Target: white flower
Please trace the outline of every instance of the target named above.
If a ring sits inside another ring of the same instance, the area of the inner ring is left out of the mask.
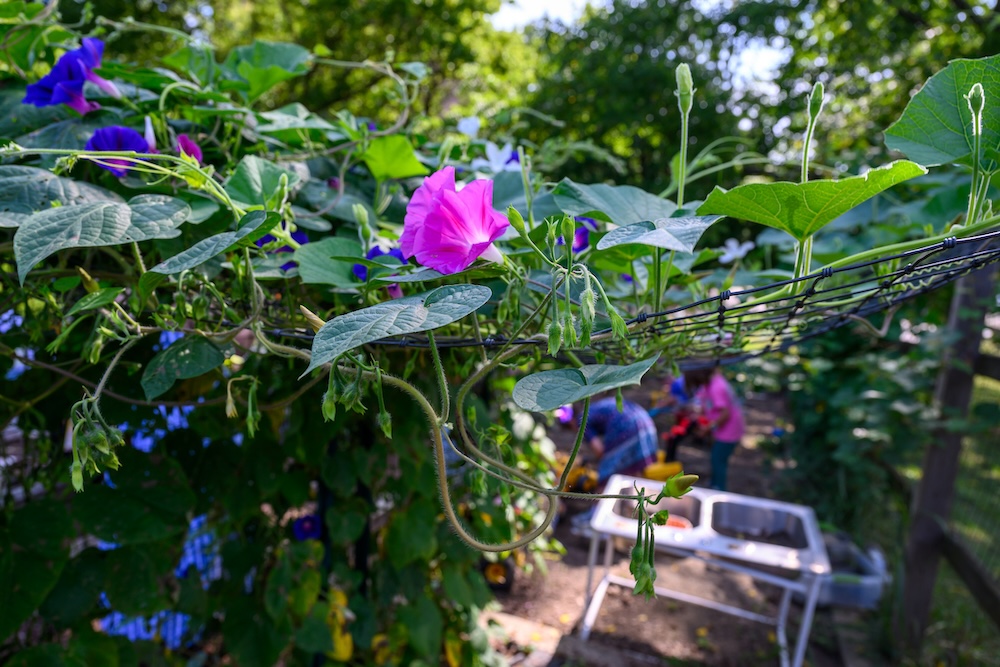
[[[754,242],[748,241],[740,243],[734,238],[730,238],[725,241],[723,255],[719,258],[719,262],[725,264],[741,259],[747,255],[755,246]]]
[[[457,130],[471,139],[475,139],[481,126],[481,122],[479,118],[474,116],[460,119],[457,124]]]
[[[486,151],[487,159],[477,158],[472,161],[471,165],[473,169],[481,171],[488,171],[494,173],[499,173],[505,171],[520,171],[520,166],[517,152],[513,150],[512,145],[508,143],[501,147],[492,142],[487,142],[485,147]]]

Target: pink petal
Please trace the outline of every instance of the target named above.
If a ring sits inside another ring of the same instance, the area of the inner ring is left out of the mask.
[[[400,239],[400,248],[406,258],[416,255],[415,244],[416,237],[426,218],[436,206],[442,192],[447,191],[455,192],[455,179],[453,167],[446,167],[425,179],[423,183],[413,195],[407,207],[407,211],[404,220],[404,229]]]
[[[458,195],[466,205],[473,217],[469,221],[469,226],[475,228],[474,237],[470,240],[477,242],[487,239],[492,242],[501,236],[509,226],[509,222],[505,216],[495,211],[492,205],[494,184],[492,180],[480,179],[468,184]]]

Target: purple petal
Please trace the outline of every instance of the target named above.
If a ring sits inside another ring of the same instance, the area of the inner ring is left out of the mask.
[[[110,126],[96,130],[85,146],[87,151],[133,151],[139,153],[145,153],[150,149],[146,140],[140,133],[133,129],[121,126]],[[110,159],[105,161],[118,166],[112,166],[105,164],[98,165],[119,177],[124,176],[132,163],[128,161]]]
[[[177,138],[178,150],[183,155],[187,155],[196,159],[199,163],[202,162],[203,156],[201,149],[187,134],[180,134]]]

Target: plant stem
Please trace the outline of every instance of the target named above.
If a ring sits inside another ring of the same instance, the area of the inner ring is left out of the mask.
[[[446,375],[441,360],[438,348],[435,341],[433,331],[428,331],[428,339],[433,361],[435,368],[441,396],[441,410],[440,417],[443,422],[447,422],[450,415],[450,394]]]

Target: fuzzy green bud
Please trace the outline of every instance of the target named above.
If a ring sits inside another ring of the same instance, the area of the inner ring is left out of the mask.
[[[562,326],[559,322],[554,320],[550,324],[548,328],[548,352],[551,356],[557,354],[562,344]]]
[[[353,204],[352,211],[358,226],[359,239],[364,250],[368,250],[370,246],[373,235],[370,227],[368,211],[362,204]]]
[[[669,517],[669,510],[661,510],[652,515],[651,520],[655,525],[662,526],[666,524]]]
[[[82,267],[77,267],[77,270],[80,275],[85,290],[89,293],[94,293],[99,292],[101,288],[97,281],[90,276]]]
[[[973,136],[978,136],[982,134],[982,118],[985,106],[985,93],[982,84],[978,82],[973,85],[968,94],[964,96],[966,100],[972,115],[973,131]]]
[[[82,492],[84,487],[83,472],[83,468],[79,461],[74,461],[71,465],[71,482],[74,489],[77,493]]]
[[[820,114],[825,103],[825,88],[823,82],[816,82],[809,96],[808,100],[809,114],[811,121],[815,121]]]
[[[678,98],[678,105],[682,114],[686,115],[690,113],[693,105],[693,95],[695,91],[693,80],[689,66],[685,63],[681,63],[675,70],[675,75],[677,87],[676,94]]]
[[[524,220],[521,214],[513,205],[508,207],[507,214],[508,219],[511,225],[520,235],[524,236],[526,233],[526,229]]]
[[[588,285],[581,294],[581,313],[583,321],[592,321],[596,315],[596,295],[594,291],[589,285],[589,279],[588,281]]]
[[[566,346],[570,348],[575,347],[577,343],[576,333],[572,314],[567,312],[563,317],[563,325],[562,325]]]
[[[622,340],[626,340],[628,336],[628,331],[627,326],[623,318],[608,304],[608,315],[611,323],[614,336]]]
[[[547,229],[547,245],[551,248],[555,247],[558,234],[557,228],[560,226],[558,222],[552,219],[549,219]]]
[[[392,425],[391,414],[386,411],[380,411],[377,416],[376,421],[378,425],[387,438],[392,439]]]

